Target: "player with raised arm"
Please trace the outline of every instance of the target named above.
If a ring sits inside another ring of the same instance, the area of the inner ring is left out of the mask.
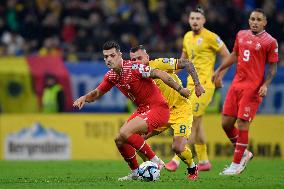
[[[237,70],[226,97],[223,108],[222,123],[223,129],[235,148],[233,160],[229,167],[226,168],[219,174],[224,175],[236,175],[241,173],[245,168],[247,163],[254,155],[246,149],[249,141],[248,137],[249,127],[253,119],[264,96],[266,96],[268,87],[276,73],[278,58],[278,50],[277,41],[269,34],[264,29],[267,23],[267,22],[265,13],[260,9],[256,9],[251,12],[249,19],[250,30],[242,30],[238,32],[235,42],[233,50],[228,59],[225,60],[215,72],[213,79],[218,79],[220,72],[230,66],[237,61]],[[264,80],[266,63],[268,63],[268,71]],[[237,123],[237,128],[235,127],[235,123]]]
[[[73,104],[74,107],[82,108],[86,102],[93,102],[97,100],[115,86],[137,106],[137,110],[132,114],[125,124],[121,127],[118,135],[115,140],[116,145],[119,151],[132,170],[130,174],[119,179],[120,181],[129,180],[133,180],[138,178],[138,169],[139,165],[136,156],[136,151],[138,151],[146,156],[149,160],[158,164],[161,169],[164,165],[163,161],[157,157],[150,147],[141,136],[141,134],[146,134],[155,130],[158,130],[165,126],[169,118],[169,108],[159,89],[155,84],[152,78],[159,78],[168,85],[176,90],[180,94],[188,99],[190,93],[188,89],[184,88],[165,72],[153,69],[140,63],[122,59],[122,54],[119,46],[116,42],[108,41],[103,45],[103,52],[105,63],[110,70],[106,73],[104,78],[100,85],[94,90],[76,100]]]
[[[198,169],[193,160],[191,150],[186,146],[188,138],[191,132],[191,127],[193,118],[192,113],[192,108],[189,100],[181,96],[174,90],[168,86],[163,82],[159,79],[155,79],[155,82],[168,102],[170,110],[170,118],[168,124],[173,130],[174,137],[173,138],[172,149],[175,153],[188,167],[188,174],[187,178],[190,180],[196,180],[198,177]],[[195,92],[198,97],[205,92],[199,81],[197,74],[193,65],[190,61],[185,59],[163,58],[149,60],[149,56],[144,47],[141,44],[140,46],[134,47],[130,50],[130,56],[131,60],[136,61],[140,61],[144,64],[151,67],[151,68],[165,71],[181,85],[182,85],[181,81],[175,73],[175,70],[187,68],[186,69],[193,79],[195,84]],[[151,135],[146,137],[149,138]]]
[[[214,72],[214,67],[217,54],[219,54],[223,60],[224,59],[229,56],[229,52],[226,46],[223,42],[218,35],[204,28],[205,21],[206,21],[204,12],[202,8],[199,7],[189,13],[189,23],[192,30],[185,34],[183,41],[183,46],[181,58],[191,60],[195,67],[200,81],[206,92],[199,97],[193,94],[190,98],[193,110],[193,117],[192,132],[189,140],[189,144],[194,144],[195,149],[199,163],[198,164],[198,169],[201,171],[207,171],[211,169],[211,164],[208,158],[205,133],[203,127],[202,120],[204,116],[207,107],[211,101],[214,93],[215,87],[222,87],[222,78],[220,77],[213,84],[212,80],[212,76]],[[170,162],[165,165],[167,170],[174,171],[178,168],[180,160],[178,156],[175,156]],[[190,76],[188,77],[187,84],[187,88],[193,91],[195,88],[195,83]]]

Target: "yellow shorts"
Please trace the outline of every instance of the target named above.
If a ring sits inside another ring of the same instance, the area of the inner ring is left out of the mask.
[[[170,111],[169,125],[173,130],[173,135],[176,136],[181,136],[186,137],[188,138],[191,132],[191,129],[193,120],[192,109],[191,105],[189,101],[186,102],[188,103],[179,104],[171,108]]]
[[[205,111],[207,107],[210,103],[214,94],[215,89],[213,88],[205,88],[205,93],[204,93],[198,98],[195,94],[194,88],[192,89],[191,87],[191,94],[190,101],[192,105],[193,112],[193,116],[200,116],[205,114]]]

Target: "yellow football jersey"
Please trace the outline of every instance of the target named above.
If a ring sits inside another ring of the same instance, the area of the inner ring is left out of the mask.
[[[216,58],[216,54],[224,44],[220,37],[214,33],[204,28],[203,28],[200,33],[196,35],[191,31],[187,32],[184,37],[183,42],[183,51],[187,56],[188,59],[192,61],[195,67],[199,77],[199,79],[203,87],[210,88],[215,88],[215,87],[211,80],[212,76],[214,72],[214,67]],[[187,79],[188,88],[191,88],[195,84],[190,76]]]
[[[150,60],[149,62],[149,66],[154,69],[157,69],[162,70],[166,72],[177,82],[181,85],[182,85],[182,83],[178,76],[175,73],[177,63],[177,59],[171,58],[160,58],[158,59]],[[187,99],[181,96],[178,92],[171,88],[162,81],[159,79],[155,79],[155,81],[157,85],[160,89],[163,95],[166,99],[168,103],[170,108],[181,103],[182,102],[188,101]]]

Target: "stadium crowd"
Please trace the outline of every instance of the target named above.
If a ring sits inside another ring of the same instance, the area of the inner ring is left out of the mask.
[[[194,0],[190,1],[178,0],[8,0],[0,0],[0,56],[11,55],[23,55],[34,54],[45,55],[47,54],[63,56],[66,61],[90,60],[101,58],[101,49],[104,42],[111,39],[118,41],[121,46],[123,52],[128,52],[131,47],[140,44],[144,44],[154,57],[156,53],[166,53],[176,57],[180,56],[183,35],[189,29],[188,20],[188,12],[198,4],[202,5],[205,8],[207,17],[206,28],[218,34],[224,41],[231,51],[234,42],[235,36],[238,30],[247,26],[247,14],[256,7],[263,8],[268,16],[269,23],[266,29],[274,37],[278,40],[280,53],[281,64],[284,65],[284,1],[278,0]]]

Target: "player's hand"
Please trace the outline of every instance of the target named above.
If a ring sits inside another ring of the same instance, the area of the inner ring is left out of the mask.
[[[266,96],[267,94],[267,89],[268,89],[266,85],[264,83],[260,88],[258,92],[259,96],[262,97]]]
[[[219,75],[219,77],[216,77],[214,81],[215,88],[222,88],[223,86],[222,79]]]
[[[216,88],[218,88],[222,87],[222,79],[219,69],[217,69],[214,73],[212,77],[212,81],[215,85]]]
[[[73,107],[76,107],[80,110],[84,105],[86,101],[86,96],[82,96],[76,100],[73,104]]]
[[[179,92],[181,96],[186,97],[184,98],[189,98],[190,94],[190,91],[186,88],[182,88]]]
[[[203,94],[201,93],[205,93],[205,90],[201,84],[199,84],[195,86],[195,93],[197,97],[199,97]]]

